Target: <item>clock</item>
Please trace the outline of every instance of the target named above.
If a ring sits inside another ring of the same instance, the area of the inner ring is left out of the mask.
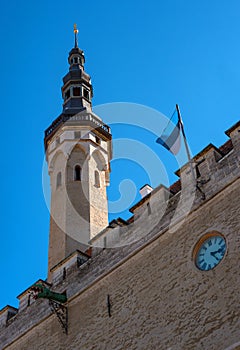
[[[207,271],[212,269],[220,263],[224,256],[226,252],[226,241],[223,235],[222,235],[218,233],[210,233],[201,238],[197,245],[196,245],[194,253],[195,259],[195,263],[198,269],[202,270],[203,271]]]

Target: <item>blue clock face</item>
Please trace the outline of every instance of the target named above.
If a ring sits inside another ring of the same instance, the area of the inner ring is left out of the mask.
[[[218,265],[223,258],[225,254],[226,250],[226,242],[223,236],[219,235],[211,235],[208,239],[207,237],[200,246],[197,252],[196,257],[196,265],[200,270],[207,271],[212,269],[217,265]]]

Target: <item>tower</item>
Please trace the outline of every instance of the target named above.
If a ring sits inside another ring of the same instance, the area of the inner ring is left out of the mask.
[[[111,132],[109,126],[103,123],[100,117],[94,114],[92,110],[92,103],[93,91],[90,77],[84,70],[85,57],[83,52],[78,46],[78,30],[74,25],[75,44],[68,57],[69,71],[63,78],[62,94],[63,100],[63,109],[61,114],[50,126],[45,132],[44,142],[51,188],[50,238],[49,238],[48,277],[51,281],[51,269],[57,264],[77,249],[85,250],[88,246],[88,242],[99,232],[108,225],[108,216],[106,187],[109,183],[109,178],[111,154]]]

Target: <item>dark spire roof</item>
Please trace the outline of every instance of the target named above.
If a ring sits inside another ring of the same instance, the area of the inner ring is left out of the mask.
[[[69,114],[75,114],[87,107],[91,108],[91,103],[93,92],[90,76],[85,72],[84,68],[85,60],[84,53],[78,46],[78,30],[76,24],[74,24],[74,46],[69,53],[68,59],[69,67],[69,72],[64,76],[63,80],[62,95],[64,100],[63,107],[63,112]]]

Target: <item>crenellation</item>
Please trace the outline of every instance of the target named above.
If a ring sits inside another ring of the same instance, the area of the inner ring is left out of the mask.
[[[32,288],[34,284],[40,283],[44,285],[49,288],[50,284],[48,282],[44,281],[41,279],[38,280],[19,295],[17,297],[19,301],[19,306],[18,311],[19,313],[23,312],[26,308],[30,307],[36,301],[33,297],[32,293],[31,292],[31,288]]]
[[[52,282],[53,286],[62,282],[63,280],[63,272],[65,268],[66,274],[66,278],[72,268],[73,269],[78,268],[83,265],[88,261],[90,257],[89,255],[78,250],[77,250],[71,254],[57,265],[55,266],[51,269],[52,277]]]
[[[134,223],[135,227],[145,225],[147,231],[149,226],[157,226],[165,228],[173,219],[177,221],[182,217],[190,207],[196,208],[202,204],[204,196],[208,199],[215,195],[219,191],[226,186],[228,182],[239,176],[239,159],[228,145],[228,152],[224,154],[213,145],[209,145],[198,155],[193,159],[198,159],[195,164],[198,168],[199,175],[197,179],[201,192],[196,188],[192,182],[192,175],[190,165],[186,165],[176,173],[181,176],[181,184],[182,190],[180,187],[172,193],[167,188],[161,185],[143,198],[129,210],[134,213]],[[104,248],[104,236],[105,238],[105,246],[108,241],[107,246],[114,246],[128,242],[133,240],[138,239],[138,234],[129,226],[123,230],[118,226],[114,229],[103,230],[91,243]],[[184,200],[184,206],[178,205]],[[149,214],[149,206],[150,204],[151,212]]]
[[[240,121],[239,121],[226,131],[225,134],[229,137],[230,137],[234,148],[236,152],[239,152],[240,148]]]
[[[18,313],[18,309],[12,306],[8,305],[1,310],[0,311],[0,330],[3,327],[7,326],[9,323],[14,317]]]
[[[0,339],[1,349],[5,349],[6,346],[8,346],[15,340],[22,336],[33,327],[41,323],[47,317],[51,316],[51,311],[48,305],[48,300],[38,300],[22,312],[17,314],[16,315],[4,330],[4,332],[0,333]]]

